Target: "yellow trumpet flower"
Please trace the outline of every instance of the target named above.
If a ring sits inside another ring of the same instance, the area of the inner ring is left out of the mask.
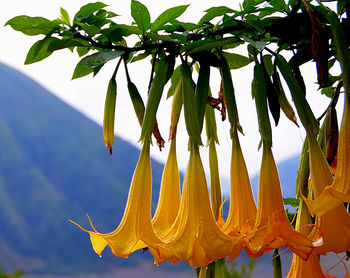
[[[339,140],[337,154],[337,165],[334,180],[325,186],[321,193],[319,193],[317,198],[313,201],[309,201],[308,205],[310,212],[312,215],[316,214],[320,216],[334,208],[341,205],[345,202],[350,202],[350,95],[346,92],[345,100],[345,104],[342,123],[340,132],[339,136]]]
[[[254,200],[252,192],[248,173],[240,145],[237,130],[232,135],[232,150],[231,157],[230,180],[231,188],[229,213],[226,222],[222,228],[225,233],[229,235],[239,235],[246,236],[251,232],[254,225],[257,209]],[[239,242],[243,247],[243,240]],[[223,219],[219,219],[219,222],[223,222]]]
[[[316,214],[315,227],[310,235],[310,238],[317,239],[320,235],[320,230],[323,241],[323,245],[316,247],[314,252],[318,254],[324,254],[328,252],[333,252],[338,253],[350,250],[350,216],[343,205],[340,205],[319,216],[320,215]],[[309,145],[311,181],[311,182],[315,199],[319,198],[324,188],[333,182],[333,178],[327,162],[313,133],[308,135]],[[303,195],[303,198],[309,209],[312,208],[309,203],[313,201],[307,200]]]
[[[82,228],[79,224],[72,222],[85,231],[89,233],[92,246],[95,252],[100,256],[107,244],[115,256],[123,258],[127,258],[131,253],[141,248],[148,247],[154,258],[156,265],[162,262],[159,256],[159,250],[162,243],[156,235],[153,229],[151,221],[151,176],[150,153],[150,141],[145,141],[132,180],[127,203],[122,220],[117,229],[113,232],[104,234],[97,232],[92,225],[93,232]]]
[[[180,183],[178,167],[177,163],[176,150],[176,138],[175,135],[171,141],[171,143],[167,161],[164,169],[161,183],[160,192],[157,208],[152,220],[154,230],[158,236],[160,236],[168,231],[174,222],[178,212],[180,204]]]
[[[255,258],[274,249],[284,247],[288,247],[296,254],[304,259],[308,259],[313,249],[313,242],[304,235],[294,230],[289,221],[285,213],[278,174],[276,166],[271,149],[265,142],[263,145],[263,155],[259,180],[259,190],[257,214],[255,224],[252,233],[244,239],[244,247],[249,257]]]
[[[292,264],[291,265],[287,278],[302,278],[307,277],[322,278],[326,277],[322,270],[319,259],[318,255],[313,253],[308,259],[309,260],[305,261],[297,255],[293,254]],[[299,210],[296,222],[296,231],[298,231],[305,235],[309,235],[311,231],[310,222],[310,218],[307,209],[306,205],[303,200],[300,200],[299,206]],[[334,276],[327,275],[329,278]]]
[[[227,256],[236,256],[237,251],[236,246],[241,237],[231,237],[222,232],[216,223],[211,209],[207,184],[204,171],[199,152],[199,146],[193,143],[190,147],[190,157],[184,180],[183,189],[179,212],[174,224],[167,234],[163,235],[161,238],[166,244],[166,249],[170,252],[163,258],[175,263],[179,260],[187,261],[192,267],[202,267],[207,266],[212,261],[223,258]]]

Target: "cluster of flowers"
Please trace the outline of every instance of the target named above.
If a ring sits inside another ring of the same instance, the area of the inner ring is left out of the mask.
[[[310,162],[309,166],[311,174],[310,183],[312,188],[309,195],[312,200],[302,195],[295,230],[290,222],[285,211],[277,169],[269,143],[262,139],[263,152],[259,181],[258,206],[254,201],[247,170],[240,145],[237,128],[232,128],[231,133],[232,144],[230,180],[231,184],[230,207],[228,217],[225,221],[221,213],[221,196],[218,179],[217,162],[215,145],[217,138],[214,111],[208,104],[205,113],[211,168],[211,194],[216,194],[217,203],[210,201],[207,184],[199,150],[200,142],[186,120],[186,124],[189,134],[189,145],[190,157],[183,183],[182,194],[180,192],[180,182],[176,154],[176,129],[182,105],[184,105],[185,117],[189,118],[184,97],[184,91],[189,95],[188,90],[193,90],[193,84],[186,79],[187,68],[184,64],[181,69],[182,75],[174,95],[171,121],[171,144],[167,162],[164,169],[157,209],[153,217],[151,215],[151,179],[150,148],[151,140],[146,138],[143,142],[141,154],[132,179],[126,208],[121,222],[116,230],[107,234],[98,233],[90,221],[93,230],[89,231],[74,223],[89,234],[93,249],[99,256],[107,245],[116,256],[126,258],[134,251],[147,247],[152,254],[157,265],[166,260],[173,263],[184,261],[194,267],[204,267],[216,260],[228,257],[228,261],[234,260],[240,253],[243,248],[250,258],[256,258],[267,252],[278,248],[287,247],[294,253],[292,265],[288,277],[324,277],[319,261],[318,255],[330,252],[338,253],[350,250],[350,217],[343,203],[350,202],[350,95],[346,92],[344,113],[339,138],[336,173],[334,177],[312,130],[307,128],[308,152]],[[315,223],[311,224],[308,209],[315,218]]]

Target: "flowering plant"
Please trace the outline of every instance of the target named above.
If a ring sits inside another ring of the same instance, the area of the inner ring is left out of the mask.
[[[113,232],[105,234],[98,232],[90,221],[92,230],[88,230],[73,222],[89,235],[93,249],[99,256],[108,245],[115,256],[126,258],[136,250],[147,249],[152,253],[155,263],[185,261],[190,265],[201,269],[198,273],[199,277],[219,276],[225,258],[232,262],[243,248],[251,259],[270,251],[286,247],[295,253],[288,277],[324,277],[317,254],[340,253],[350,250],[350,217],[347,209],[350,201],[350,83],[349,14],[350,4],[345,0],[339,0],[336,12],[329,9],[319,0],[316,4],[306,0],[273,1],[257,0],[244,0],[239,11],[223,6],[209,8],[197,23],[182,22],[177,19],[187,10],[188,4],[167,9],[152,22],[147,7],[137,0],[131,0],[131,14],[135,23],[129,25],[119,24],[112,19],[117,15],[106,9],[107,5],[97,2],[82,6],[71,21],[67,11],[61,8],[61,17],[52,21],[42,17],[17,16],[6,23],[14,29],[28,35],[44,35],[29,50],[25,64],[39,62],[58,50],[65,49],[75,50],[81,58],[74,71],[73,78],[80,78],[92,73],[96,75],[107,62],[119,59],[109,82],[105,103],[103,127],[103,140],[111,156],[115,137],[114,125],[117,88],[116,76],[122,62],[125,69],[128,90],[136,116],[141,127],[140,139],[142,150],[132,179],[124,215],[119,225]],[[281,111],[297,126],[300,121],[307,134],[301,157],[297,180],[297,198],[300,202],[295,229],[285,211],[279,178],[272,151],[273,139],[270,116],[278,126]],[[231,71],[245,66],[254,63],[251,91],[256,107],[261,138],[262,160],[259,181],[259,193],[257,206],[254,201],[248,174],[240,144],[240,135],[244,128],[240,123]],[[156,115],[166,83],[170,83],[167,97],[172,99],[170,134],[171,145],[167,162],[164,169],[156,214],[151,215],[151,199],[152,181],[150,155],[153,135],[161,151],[165,142],[158,127]],[[227,219],[223,219],[219,167],[216,149],[218,142],[214,110],[220,110],[222,120],[228,119],[232,144],[230,176],[231,186],[230,207]],[[316,63],[317,80],[322,92],[330,97],[328,112],[316,119],[306,98],[306,89],[300,66],[311,61]],[[176,148],[176,134],[182,107],[188,136],[189,159],[181,193]],[[146,104],[129,74],[128,64],[151,57],[151,75]],[[200,155],[204,122],[206,131],[210,169],[210,196]],[[339,137],[335,109],[340,92],[344,94],[345,104]],[[220,71],[221,87],[217,96],[213,94],[210,85],[210,73],[215,67]],[[336,62],[340,64],[342,75],[332,76],[328,70]],[[290,104],[281,80],[281,75],[288,86],[295,108]],[[238,45],[247,47],[249,55],[245,57],[234,52]],[[281,274],[277,262],[274,271],[276,277]],[[128,41],[132,37],[138,41],[131,47]],[[325,115],[323,126],[318,127]],[[315,217],[311,223],[310,214]]]

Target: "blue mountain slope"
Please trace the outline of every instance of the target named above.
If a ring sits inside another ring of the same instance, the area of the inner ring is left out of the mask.
[[[61,273],[105,270],[109,264],[136,264],[139,259],[137,255],[128,260],[118,259],[107,255],[102,262],[92,251],[87,234],[78,229],[67,220],[73,219],[85,226],[89,225],[84,214],[88,213],[101,232],[109,232],[116,228],[124,209],[132,174],[138,159],[139,150],[130,144],[117,137],[113,155],[109,157],[103,144],[101,127],[96,124],[58,99],[37,83],[10,67],[0,64],[0,243],[0,264],[12,268],[24,268],[30,273],[56,272]],[[154,190],[152,199],[157,201],[161,174],[163,166],[152,160]]]

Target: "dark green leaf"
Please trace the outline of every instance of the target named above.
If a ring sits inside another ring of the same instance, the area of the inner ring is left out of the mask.
[[[135,0],[132,0],[131,5],[131,14],[137,25],[142,32],[145,33],[145,32],[150,26],[150,15],[148,9],[141,3]]]
[[[82,29],[84,31],[91,37],[95,36],[96,34],[100,33],[100,29],[93,25],[88,25],[90,24],[77,22],[75,23],[78,24]]]
[[[233,13],[237,11],[224,6],[220,6],[218,7],[213,7],[205,11],[207,13],[199,20],[198,25],[202,25],[203,23],[208,22],[214,18],[220,16],[222,16],[228,13]]]
[[[289,205],[294,207],[298,207],[299,205],[299,200],[295,198],[284,198],[284,200],[283,200],[285,205]]]
[[[60,10],[61,14],[61,18],[65,24],[70,25],[70,18],[68,13],[65,9],[61,7]]]
[[[73,74],[72,79],[75,79],[83,77],[93,72],[94,70],[90,68],[86,68],[82,62],[82,59],[77,65],[75,69]]]
[[[81,57],[87,54],[90,50],[90,48],[88,47],[77,47],[77,52],[79,56],[80,57]]]
[[[94,77],[98,74],[101,69],[105,64],[104,63],[98,66],[93,69],[93,77]]]
[[[55,39],[50,41],[48,46],[47,49],[50,53],[51,52],[62,49],[67,48],[78,46],[82,46],[86,45],[86,42],[82,40],[74,39],[63,39],[61,40]]]
[[[271,5],[275,8],[275,10],[283,13],[289,11],[288,4],[287,6],[284,0],[270,0],[269,3]]]
[[[183,5],[181,6],[173,7],[163,12],[152,24],[150,30],[151,28],[151,31],[155,32],[162,29],[166,23],[170,22],[178,17],[185,12],[187,8],[190,5]]]
[[[270,15],[276,12],[276,10],[272,7],[265,7],[261,9],[258,17],[261,19],[266,16]]]
[[[107,6],[107,5],[101,2],[98,2],[94,3],[90,3],[81,7],[79,11],[76,14],[74,18],[74,22],[81,22],[97,11]]]
[[[228,63],[230,69],[236,69],[241,68],[249,64],[251,61],[250,59],[244,56],[238,54],[232,53],[223,52],[222,54],[226,59]]]
[[[93,69],[103,64],[124,54],[124,51],[118,50],[115,51],[111,50],[105,50],[93,54],[82,59],[79,63],[83,63],[81,64],[88,69]]]
[[[151,54],[149,53],[141,53],[141,54],[134,56],[133,57],[130,62],[132,63],[138,61],[142,60],[149,56]]]
[[[259,18],[257,16],[253,15],[250,15],[246,16],[246,23],[257,30],[258,31],[262,33],[262,31],[263,33],[265,29],[264,27],[260,22]]]
[[[175,31],[183,32],[188,31],[192,31],[199,27],[198,26],[198,25],[191,23],[184,22],[180,22],[176,20],[172,20],[174,21],[171,21],[171,25],[166,25],[164,26],[164,30],[169,33],[171,33]]]
[[[274,67],[272,61],[272,55],[264,55],[263,57],[263,61],[264,67],[267,72],[271,77],[274,69]]]
[[[243,5],[244,10],[245,10],[249,8],[253,8],[258,5],[266,1],[264,0],[244,0]]]
[[[214,48],[215,48],[238,42],[241,39],[234,37],[230,37],[232,38],[226,38],[215,41],[208,41],[204,43],[202,43],[202,45],[192,49],[187,53],[190,54],[191,54]],[[207,40],[204,40],[200,42],[203,42]]]
[[[58,22],[56,21],[51,21],[45,18],[41,17],[18,16],[17,16],[8,21],[5,25],[9,25],[15,30],[31,36],[42,34],[46,35],[52,32],[55,28],[59,27]]]
[[[48,48],[51,43],[59,41],[59,39],[50,37],[45,38],[45,39],[37,41],[30,49],[27,55],[25,62],[26,65],[34,63],[42,60],[46,58],[52,54],[52,51],[48,51]]]
[[[174,71],[171,77],[171,85],[168,91],[167,95],[167,99],[173,95],[174,95],[176,87],[180,78],[181,72],[181,66],[178,66]]]

